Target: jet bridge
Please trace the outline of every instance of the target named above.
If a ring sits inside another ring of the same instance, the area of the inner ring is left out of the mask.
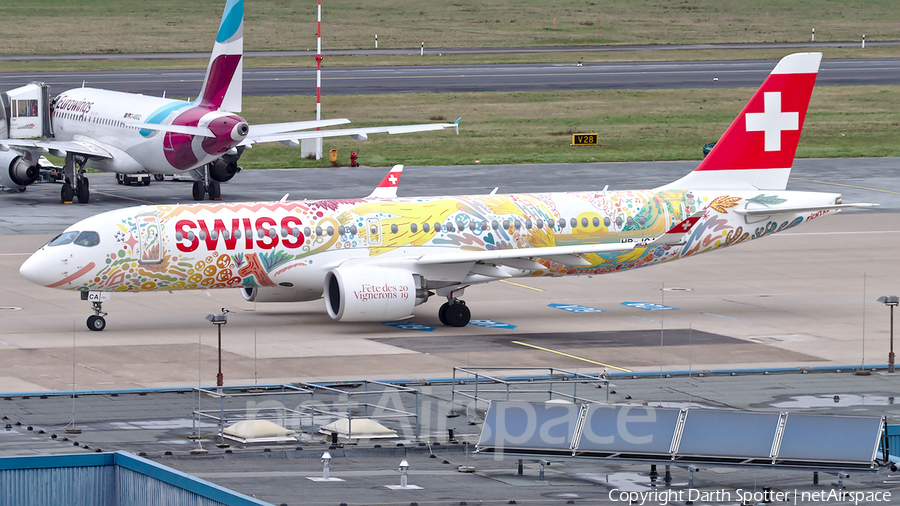
[[[649,406],[492,401],[485,416],[482,432],[476,447],[476,453],[517,458],[566,458],[695,466],[749,466],[844,471],[876,471],[889,464],[887,460],[879,460],[879,447],[887,448],[885,417],[834,416],[779,412],[772,413],[690,408],[657,408]]]
[[[52,137],[50,97],[50,86],[41,82],[33,82],[27,85],[0,94],[0,100],[3,104],[2,117],[0,123],[0,139],[6,138],[13,139],[31,139]]]

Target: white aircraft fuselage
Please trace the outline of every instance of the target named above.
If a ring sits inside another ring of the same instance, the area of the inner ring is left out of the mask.
[[[109,158],[88,158],[87,165],[98,170],[128,174],[140,172],[161,173],[179,172],[201,167],[214,161],[239,144],[247,134],[248,123],[238,115],[198,103],[91,88],[76,88],[61,93],[57,98],[51,113],[56,141],[92,141],[101,143],[113,156]],[[169,131],[151,130],[134,125],[145,123],[208,129],[212,136],[201,136]]]

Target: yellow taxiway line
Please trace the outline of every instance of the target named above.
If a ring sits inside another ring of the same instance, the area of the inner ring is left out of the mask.
[[[625,372],[632,372],[631,370],[595,361],[562,352],[539,346],[518,341],[512,341],[512,343],[552,353],[582,361],[605,367],[619,370]]]

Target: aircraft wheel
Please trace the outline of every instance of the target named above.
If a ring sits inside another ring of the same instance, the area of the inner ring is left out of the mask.
[[[143,179],[142,182],[143,186],[149,186],[151,183],[151,179],[148,175],[148,177]]]
[[[204,199],[205,191],[202,181],[194,181],[192,189],[192,196],[195,201],[201,201]]]
[[[165,175],[163,174],[154,174],[154,176],[153,176],[156,181],[164,181],[165,177]]]
[[[461,301],[457,303],[449,305],[445,314],[445,318],[449,326],[456,327],[464,327],[469,323],[471,316],[469,308]]]
[[[64,203],[72,203],[74,196],[74,190],[70,183],[63,183],[61,190],[61,201]]]
[[[449,325],[446,318],[447,310],[450,305],[449,302],[445,302],[440,308],[438,314],[440,322],[444,325]]]
[[[92,331],[101,331],[105,329],[106,323],[105,319],[102,316],[93,315],[87,318],[87,327]]]
[[[221,189],[220,184],[217,180],[210,179],[208,187],[208,191],[210,200],[221,200]]]
[[[79,183],[76,197],[79,203],[84,204],[88,203],[90,198],[89,183],[89,179],[83,178]]]

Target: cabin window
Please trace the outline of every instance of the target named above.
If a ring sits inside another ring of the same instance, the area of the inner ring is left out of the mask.
[[[640,216],[638,219],[639,224],[643,227],[646,223],[646,217],[644,216]]]
[[[584,216],[581,220],[581,225],[583,228],[587,228],[589,225],[588,219],[585,217]]]
[[[303,231],[305,237],[310,237],[312,232],[310,228],[311,227],[305,227]]]
[[[240,239],[242,235],[241,230],[239,229],[235,229],[234,234],[234,238],[236,239]]]
[[[448,222],[445,227],[446,227],[445,231],[450,232],[456,231],[455,230],[454,226],[452,223]]]
[[[342,236],[345,235],[346,231],[346,228],[343,226],[339,226],[338,230],[338,234]]]
[[[207,236],[206,232],[202,230],[199,232],[199,236],[201,240],[205,241]],[[262,230],[260,230],[260,234],[262,234]],[[262,237],[262,235],[259,236]]]
[[[617,227],[621,227],[623,222],[622,218],[621,217],[617,217],[615,221]]]
[[[532,223],[531,219],[526,219],[525,222],[525,228],[530,230],[532,227]]]
[[[351,225],[350,230],[351,235],[355,236],[357,234],[358,230],[358,229],[355,225]]]
[[[398,227],[396,224],[392,224],[391,223],[390,228],[392,234],[397,234],[399,231]]]
[[[277,237],[277,233],[275,229],[274,228],[270,228],[267,233],[268,237],[272,238],[276,238]]]
[[[415,223],[411,223],[410,226],[410,230],[412,233],[416,233],[418,229],[417,224]]]
[[[469,230],[474,232],[476,227],[476,223],[474,221],[470,221],[469,225],[468,226]]]
[[[570,225],[573,229],[576,228],[577,228],[578,224],[577,219],[575,218],[571,218],[570,221]]]
[[[441,231],[441,224],[437,222],[435,222],[434,225],[434,230],[436,233]]]
[[[598,217],[594,217],[593,219],[592,217],[592,223],[594,227],[599,227],[600,225],[600,221]]]
[[[492,220],[491,225],[492,229],[495,230],[499,230],[499,222],[496,220]]]
[[[48,243],[48,246],[56,246],[68,244],[72,242],[80,233],[77,231],[68,231],[70,232],[65,232],[59,235]]]
[[[558,225],[560,229],[564,229],[566,226],[566,221],[564,218],[560,218],[558,221]]]
[[[541,229],[544,227],[544,223],[542,219],[538,219],[536,223],[536,227],[539,229]]]
[[[265,235],[265,231],[261,228],[260,227],[257,231],[257,234],[260,239],[262,239]]]
[[[333,236],[334,234],[334,227],[329,225],[326,230],[328,236]]]
[[[320,225],[315,228],[315,232],[316,236],[322,236],[323,234],[323,230]]]
[[[481,224],[481,230],[484,231],[488,229],[488,224],[486,221],[482,221]]]
[[[611,221],[609,217],[604,217],[603,221],[605,226],[608,227],[611,225]]]
[[[216,240],[218,239],[218,232],[215,230],[214,230],[210,232],[210,238],[215,241]]]
[[[626,221],[626,224],[629,226],[633,226],[634,224],[634,219],[630,216],[629,216]]]
[[[430,227],[429,223],[423,223],[422,228],[423,232],[427,233],[430,231]]]

